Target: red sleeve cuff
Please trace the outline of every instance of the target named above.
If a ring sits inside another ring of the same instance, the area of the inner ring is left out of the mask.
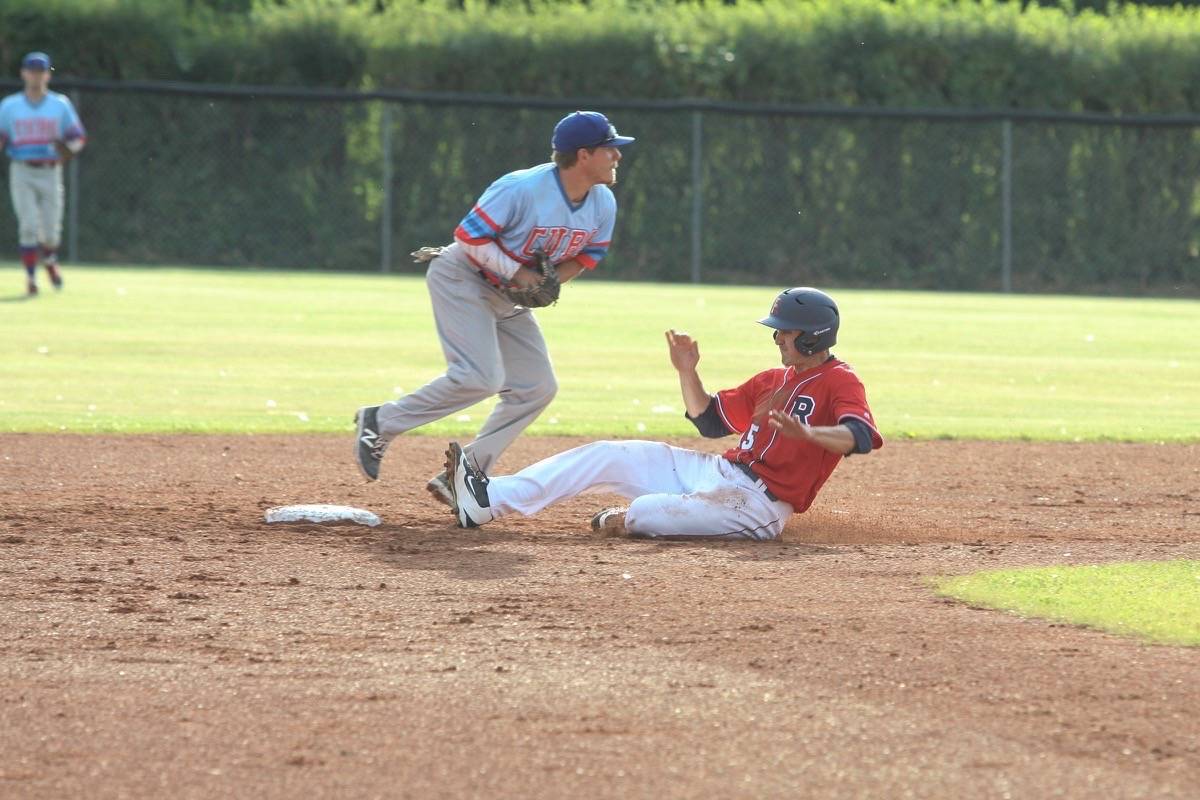
[[[456,239],[466,244],[473,245],[483,245],[495,240],[488,237],[471,237],[467,232],[464,227],[460,225],[455,230],[454,235]]]

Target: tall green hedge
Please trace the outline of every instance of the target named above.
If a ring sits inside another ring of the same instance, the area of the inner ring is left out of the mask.
[[[586,3],[388,0],[385,4],[344,0],[259,1],[248,13],[221,12],[194,0],[6,0],[0,7],[0,61],[14,74],[21,54],[32,49],[52,50],[62,74],[95,77],[474,91],[531,95],[672,98],[684,96],[731,100],[885,106],[1036,108],[1134,113],[1200,111],[1200,10],[1123,7],[1108,15],[1010,3],[934,0],[766,0],[741,4],[655,2],[651,0],[592,0]],[[219,7],[243,8],[241,3],[215,3]]]
[[[0,7],[0,60],[14,72],[22,52],[50,50],[62,76],[481,92],[571,98],[681,98],[883,107],[1027,108],[1128,114],[1200,112],[1200,11],[1122,8],[1106,15],[1008,3],[829,0],[727,4],[600,0],[585,3],[324,2],[258,3],[236,14],[185,0],[5,0]],[[824,283],[987,289],[998,287],[1001,213],[999,124],[815,119],[706,113],[704,133],[703,248],[706,280],[786,282],[792,277]],[[193,261],[362,269],[378,264],[381,207],[379,105],[273,103],[85,93],[83,116],[95,138],[81,162],[80,252],[86,260]],[[1194,130],[1022,123],[1014,126],[1014,284],[1023,290],[1196,290],[1200,273],[1200,135]],[[395,252],[443,241],[486,183],[503,172],[545,160],[550,127],[563,111],[393,105]],[[690,120],[686,113],[622,111],[616,121],[640,140],[628,154],[618,192],[621,214],[606,274],[641,279],[686,280],[691,233]],[[0,253],[10,247],[11,226],[0,223]]]

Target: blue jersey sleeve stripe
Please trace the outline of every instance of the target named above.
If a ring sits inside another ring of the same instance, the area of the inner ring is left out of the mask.
[[[495,234],[493,230],[488,226],[472,212],[465,217],[459,225],[468,235],[471,239],[487,239],[494,238]]]
[[[475,206],[464,218],[460,224],[470,230],[474,235],[487,236],[492,237],[501,230],[501,226],[494,222],[479,206]]]
[[[489,237],[474,237],[460,224],[456,229],[453,236],[458,240],[471,245],[480,245],[485,244],[494,240]]]
[[[472,210],[469,216],[475,216],[480,219],[495,232],[500,233],[502,226],[494,221],[481,207],[477,205]]]

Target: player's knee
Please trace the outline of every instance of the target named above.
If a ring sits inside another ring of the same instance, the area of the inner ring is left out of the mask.
[[[497,394],[503,388],[504,378],[503,370],[496,367],[472,368],[460,363],[452,366],[446,376],[458,385],[463,394],[477,395],[481,399]]]
[[[543,407],[549,405],[556,395],[558,390],[558,385],[555,377],[550,375],[538,383],[533,389],[531,393],[533,400],[541,404]]]
[[[595,469],[603,473],[623,474],[627,470],[630,463],[636,463],[640,460],[636,449],[629,446],[633,442],[623,441],[602,440],[581,445],[579,449],[585,454],[588,463],[593,465]]]

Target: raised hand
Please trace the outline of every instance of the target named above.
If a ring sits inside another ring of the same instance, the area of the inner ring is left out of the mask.
[[[700,358],[698,348],[698,343],[687,334],[671,329],[665,332],[666,340],[668,344],[671,363],[676,370],[681,372],[692,371],[696,369]]]

